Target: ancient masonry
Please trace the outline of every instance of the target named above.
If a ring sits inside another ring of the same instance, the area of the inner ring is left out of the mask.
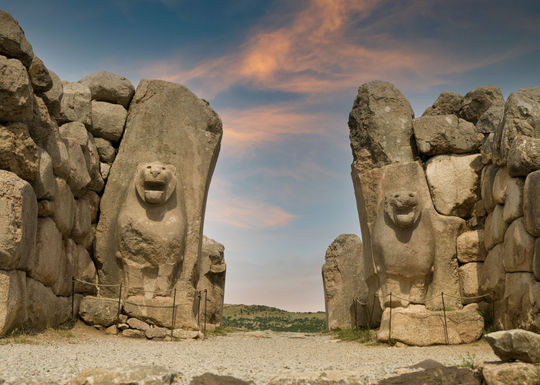
[[[74,315],[93,325],[122,327],[125,335],[161,337],[175,326],[177,336],[182,336],[182,330],[200,330],[202,303],[206,304],[205,323],[210,327],[220,324],[225,280],[224,247],[202,235],[206,199],[213,171],[218,157],[222,133],[221,119],[208,105],[183,86],[156,80],[142,80],[136,90],[125,77],[105,72],[96,72],[76,82],[62,81],[36,57],[20,26],[8,13],[0,10],[0,336],[17,328],[38,329],[63,323]]]
[[[484,320],[479,313],[492,320],[496,329],[520,328],[540,332],[540,87],[518,90],[505,101],[499,88],[491,85],[477,88],[464,96],[449,92],[442,93],[421,117],[415,118],[409,103],[393,85],[377,80],[361,86],[349,117],[350,140],[353,155],[352,174],[363,241],[352,235],[340,235],[327,250],[323,274],[329,328],[380,325],[378,339],[384,341],[391,339],[414,345],[469,342],[481,337]]]

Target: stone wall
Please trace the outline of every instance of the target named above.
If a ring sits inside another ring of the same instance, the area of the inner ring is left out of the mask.
[[[103,270],[103,261],[96,252],[96,226],[102,215],[100,204],[110,170],[119,150],[135,89],[126,77],[106,72],[96,72],[76,82],[63,81],[35,55],[21,28],[11,15],[0,10],[0,336],[18,328],[40,329],[67,321],[71,316],[72,290],[75,294],[75,313],[83,296],[98,294],[95,284],[102,283],[97,273]],[[215,132],[188,133],[189,139],[181,142],[188,148],[190,140],[198,145],[182,150],[182,157],[192,157],[185,163],[200,168],[196,170],[183,170],[194,186],[180,179],[183,190],[185,196],[196,195],[196,203],[187,208],[196,212],[191,217],[189,257],[183,262],[196,272],[186,279],[194,290],[198,280],[198,260],[200,253],[205,201],[211,176],[217,157],[221,135],[221,121],[213,111],[216,118],[207,122]],[[182,86],[147,80],[145,85],[156,85],[155,94],[159,97],[167,97],[164,90],[168,88],[180,89],[183,97],[191,97],[188,108],[211,109]],[[208,158],[207,170],[195,161]],[[128,148],[124,157],[135,159]],[[193,303],[186,305],[192,318]],[[132,125],[137,123],[137,116],[132,116]],[[175,109],[174,98],[170,101],[171,109]],[[187,114],[183,107],[175,110]],[[200,125],[195,116],[189,118]],[[124,164],[117,167],[121,174]],[[220,314],[213,317],[219,323]],[[152,117],[146,112],[140,116]],[[76,279],[72,288],[72,276]],[[143,147],[149,144],[143,140]]]
[[[540,244],[538,240],[540,217],[540,189],[540,87],[514,92],[505,103],[500,88],[491,85],[480,87],[463,96],[449,92],[442,93],[421,117],[415,118],[408,101],[394,86],[386,82],[374,81],[361,86],[349,117],[350,138],[353,155],[352,174],[364,245],[364,254],[373,264],[379,287],[377,295],[383,309],[382,328],[388,327],[388,307],[395,307],[394,313],[410,322],[414,318],[407,313],[436,312],[442,310],[442,292],[446,296],[445,307],[490,314],[494,302],[495,326],[502,329],[518,327],[538,331],[540,327]],[[440,340],[448,337],[431,335],[419,344]],[[465,342],[456,337],[454,342]]]

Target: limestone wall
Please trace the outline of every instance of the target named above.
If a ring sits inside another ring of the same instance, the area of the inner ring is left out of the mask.
[[[495,326],[502,329],[519,327],[535,331],[540,330],[540,171],[540,87],[521,90],[513,93],[505,103],[499,87],[483,86],[469,92],[464,96],[449,92],[442,93],[421,117],[415,118],[408,102],[400,92],[388,83],[376,81],[361,85],[349,118],[350,137],[353,154],[352,173],[364,245],[364,255],[371,260],[379,282],[378,297],[383,308],[396,307],[411,311],[411,305],[418,311],[437,311],[442,309],[441,292],[446,294],[445,306],[454,309],[478,310],[490,316],[494,302]],[[388,311],[383,316],[383,324],[388,323]],[[392,291],[395,299],[388,300]]]
[[[0,247],[0,335],[19,327],[38,329],[64,322],[71,317],[72,276],[84,281],[96,282],[96,267],[92,259],[93,249],[100,197],[124,127],[127,111],[134,89],[128,80],[118,75],[103,73],[93,74],[75,83],[62,81],[35,56],[18,23],[6,12],[0,11]],[[94,287],[77,282],[75,293],[85,294],[94,293]]]

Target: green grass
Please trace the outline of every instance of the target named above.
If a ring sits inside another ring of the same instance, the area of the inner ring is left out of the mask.
[[[462,356],[462,363],[456,366],[463,368],[467,368],[472,369],[474,365],[476,358],[475,354],[472,354],[468,352],[466,356]]]
[[[210,331],[206,334],[209,336],[226,336],[231,333],[237,331],[238,329],[230,327],[224,326],[218,326],[214,331]]]
[[[340,329],[330,332],[336,335],[339,340],[343,341],[353,341],[363,343],[370,343],[375,341],[375,335],[372,330],[365,328],[354,328],[350,329]]]
[[[324,312],[289,312],[278,308],[261,305],[229,305],[225,304],[223,309],[222,326],[232,328],[251,331],[260,330],[268,330],[284,332],[293,332],[316,333],[326,331],[326,316]]]

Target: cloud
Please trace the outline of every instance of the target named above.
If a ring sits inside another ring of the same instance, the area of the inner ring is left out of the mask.
[[[220,199],[209,199],[206,214],[206,220],[208,221],[221,223],[247,229],[260,229],[282,227],[287,226],[296,216],[277,206],[272,205],[260,200],[248,197],[232,194],[229,183],[214,177],[211,187],[211,194],[216,195]]]

